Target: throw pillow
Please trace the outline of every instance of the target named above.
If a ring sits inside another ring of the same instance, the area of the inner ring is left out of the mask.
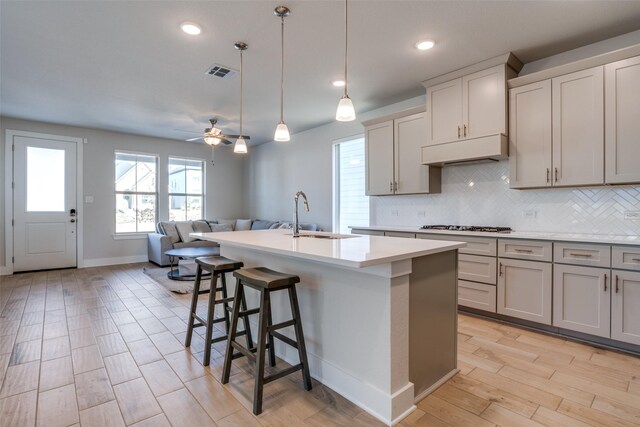
[[[211,224],[211,232],[228,232],[233,231],[231,224]]]
[[[211,230],[211,228],[206,220],[197,220],[192,223],[194,232],[203,232],[203,233],[212,231]]]
[[[280,228],[281,224],[281,223],[277,221],[273,223],[269,228],[270,229],[276,229]]]
[[[264,230],[269,229],[277,222],[265,220],[254,220],[251,226],[251,230]]]
[[[290,229],[292,228],[291,224],[287,222],[283,222],[276,228],[281,229]]]
[[[222,219],[218,219],[217,222],[219,224],[227,224],[231,225],[232,229],[235,230],[236,220]]]
[[[246,231],[251,230],[252,223],[252,219],[237,219],[236,222],[235,231]]]
[[[194,232],[193,227],[191,221],[181,221],[175,223],[176,228],[180,237],[183,242],[190,242],[196,240],[196,239],[189,236],[189,233]]]
[[[160,223],[160,227],[164,235],[170,237],[171,241],[172,244],[176,243],[180,241],[180,236],[177,230],[176,225],[174,221],[170,221],[166,222],[162,222]]]

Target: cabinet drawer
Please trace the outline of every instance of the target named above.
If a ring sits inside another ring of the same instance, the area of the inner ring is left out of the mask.
[[[364,235],[384,236],[386,234],[382,231],[376,230],[360,229],[354,228],[352,229],[351,230],[351,234]]]
[[[461,235],[446,235],[426,233],[418,233],[416,237],[424,239],[442,240],[453,241],[466,242],[467,246],[458,250],[460,254],[482,255],[487,256],[496,256],[497,252],[497,239],[493,238],[473,237]]]
[[[383,234],[386,236],[391,237],[411,238],[415,238],[416,234],[415,233],[403,232],[395,232],[387,231]]]
[[[464,254],[460,253],[458,256],[458,278],[462,280],[466,280],[496,285],[496,273],[497,267],[496,262],[496,258]]]
[[[546,241],[518,240],[512,239],[498,239],[498,256],[501,257],[550,262],[552,261],[552,242]]]
[[[612,268],[640,271],[640,247],[636,247],[614,246],[612,249]]]
[[[554,262],[562,264],[570,264],[603,267],[610,267],[610,263],[611,253],[610,246],[604,245],[583,244],[575,243],[568,243],[563,242],[559,243],[554,243]]]
[[[496,287],[492,285],[470,282],[463,280],[458,280],[458,304],[464,306],[478,309],[495,313],[496,311]]]

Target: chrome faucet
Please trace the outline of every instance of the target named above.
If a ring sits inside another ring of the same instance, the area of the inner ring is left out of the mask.
[[[300,231],[298,216],[298,200],[301,195],[304,200],[304,207],[306,212],[309,212],[309,208],[308,201],[306,195],[303,191],[298,191],[294,198],[294,207],[293,230],[293,237],[299,237],[299,229]]]

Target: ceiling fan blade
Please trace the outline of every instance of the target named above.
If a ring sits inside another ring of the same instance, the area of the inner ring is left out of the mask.
[[[190,142],[200,140],[204,138],[201,136],[199,137],[197,137],[184,140]]]
[[[220,133],[219,137],[229,138],[236,139],[240,138],[241,135],[240,135],[221,134]],[[246,140],[250,140],[250,136],[244,135],[241,136]]]
[[[233,144],[232,141],[231,141],[227,139],[222,138],[221,140],[221,144],[222,143],[226,145],[230,145]]]

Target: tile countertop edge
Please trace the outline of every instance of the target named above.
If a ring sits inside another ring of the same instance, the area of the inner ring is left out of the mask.
[[[484,232],[478,232],[447,230],[422,230],[417,227],[395,226],[350,226],[349,229],[359,229],[377,231],[404,232],[420,234],[429,234],[452,235],[502,238],[513,239],[539,240],[560,241],[602,244],[640,246],[640,236],[599,235],[595,234],[574,233],[536,232],[514,231],[510,233]]]
[[[215,233],[190,233],[190,236],[200,239],[219,242],[222,245],[228,245],[233,247],[244,248],[281,255],[350,268],[364,268],[382,264],[416,258],[457,249],[466,246],[465,242],[446,241],[446,245],[444,241],[436,241],[441,245],[435,248],[431,248],[408,250],[404,253],[386,255],[382,255],[374,259],[356,260],[341,259],[335,257],[310,253],[291,251],[293,250],[269,247],[263,245],[225,239],[224,237],[218,241],[215,237],[219,237],[223,234],[233,233],[234,234],[242,232],[227,232]],[[391,237],[367,236],[366,237],[382,238],[389,239],[399,239]],[[330,243],[333,240],[322,240],[322,242]],[[249,233],[255,233],[254,230]]]

